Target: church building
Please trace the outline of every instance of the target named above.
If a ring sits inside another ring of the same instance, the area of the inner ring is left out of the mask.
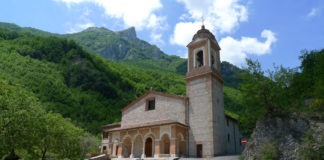
[[[229,116],[224,114],[224,101],[223,88],[224,82],[221,76],[220,48],[214,35],[208,30],[204,26],[194,35],[192,41],[187,45],[188,51],[188,70],[185,78],[186,82],[186,96],[181,96],[162,93],[150,90],[140,97],[122,109],[122,118],[120,123],[116,123],[103,126],[102,130],[103,134],[102,145],[102,152],[106,152],[113,157],[125,158],[172,157],[213,157],[221,155],[241,153],[243,146],[241,143],[241,136],[235,119]]]

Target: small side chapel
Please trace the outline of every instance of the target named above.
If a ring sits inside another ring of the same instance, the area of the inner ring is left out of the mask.
[[[195,157],[199,158],[206,157],[214,157],[220,155],[241,153],[243,149],[243,145],[241,145],[241,135],[235,119],[229,116],[224,114],[223,80],[220,73],[220,48],[214,35],[208,30],[204,26],[194,35],[192,41],[187,45],[188,51],[188,71],[186,75],[186,96],[181,96],[162,93],[150,90],[140,97],[122,109],[122,119],[120,123],[109,124],[102,127],[102,133],[103,137],[101,150],[114,157],[123,158],[144,158],[152,157],[156,158],[163,157]]]

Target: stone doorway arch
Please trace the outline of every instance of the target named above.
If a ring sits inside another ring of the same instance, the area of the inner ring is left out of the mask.
[[[145,153],[146,157],[153,157],[153,139],[150,137],[148,137],[145,142]]]
[[[141,136],[139,135],[135,138],[134,143],[133,154],[134,158],[141,158],[141,156],[143,153],[143,140]]]
[[[180,133],[177,135],[176,146],[177,153],[179,156],[186,155],[186,143],[184,137],[182,133]]]
[[[123,153],[123,157],[125,158],[129,158],[131,154],[132,148],[132,146],[131,139],[128,137],[124,139],[123,144],[123,151],[122,149]]]
[[[170,154],[170,139],[168,135],[169,134],[164,134],[161,139],[161,154]]]

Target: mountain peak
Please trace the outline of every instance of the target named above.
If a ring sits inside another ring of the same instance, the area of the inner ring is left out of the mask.
[[[129,28],[118,32],[118,33],[120,36],[126,39],[133,41],[136,39],[137,39],[135,27],[131,27]]]
[[[112,31],[104,27],[89,27],[83,31],[107,31],[112,32]]]

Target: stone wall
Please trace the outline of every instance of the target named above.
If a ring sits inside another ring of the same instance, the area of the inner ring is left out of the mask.
[[[245,146],[241,144],[241,139],[242,135],[240,133],[239,128],[235,119],[234,121],[232,118],[226,117],[226,128],[227,138],[226,136],[227,144],[227,154],[239,154],[243,151],[244,147]]]
[[[127,130],[114,131],[110,132],[108,138],[108,144],[105,144],[109,147],[107,153],[113,157],[135,158],[154,157],[166,156],[171,157],[178,157],[187,156],[187,127],[175,123],[175,124],[148,127],[140,128],[135,128],[130,130],[126,129]],[[151,139],[151,145],[146,146],[147,139]],[[149,155],[144,154],[149,152],[153,153]],[[110,139],[114,139],[113,141],[109,141]]]
[[[179,122],[183,124],[186,124],[186,115],[185,111],[186,107],[186,103],[185,99],[175,98],[163,96],[155,94],[149,94],[136,103],[128,109],[122,112],[122,121],[121,123],[122,127],[132,126],[133,125],[138,125],[147,123],[151,123],[155,121],[171,120]],[[155,97],[155,109],[153,110],[146,110],[146,100]]]
[[[214,153],[213,130],[213,122],[211,92],[211,79],[206,76],[205,77],[201,77],[187,82],[187,95],[189,98],[189,124],[190,128],[189,133],[189,157],[197,157],[197,144],[202,144],[202,151],[203,151],[202,155],[206,157],[212,157]]]
[[[214,78],[211,78],[212,84],[212,92],[211,97],[212,95],[212,100],[213,126],[214,130],[213,134],[214,146],[214,156],[217,155],[221,155],[226,154],[226,147],[223,147],[227,145],[226,137],[227,135],[225,131],[226,127],[225,126],[225,122],[224,103],[223,88],[223,84],[219,82],[220,81]]]

